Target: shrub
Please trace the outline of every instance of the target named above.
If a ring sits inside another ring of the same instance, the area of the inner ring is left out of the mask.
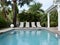
[[[56,27],[58,24],[57,23],[52,21],[51,23],[50,21],[50,26],[52,27]]]
[[[8,27],[10,23],[11,22],[7,21],[0,15],[0,28]]]

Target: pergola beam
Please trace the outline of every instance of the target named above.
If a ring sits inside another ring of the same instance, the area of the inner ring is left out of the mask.
[[[50,26],[50,17],[49,13],[53,10],[56,9],[58,12],[58,31],[60,31],[60,4],[56,4],[56,5],[49,7],[46,11],[46,13],[48,13],[47,17],[48,19],[48,29]]]
[[[47,25],[48,23],[47,27],[50,28],[50,12],[56,9],[57,7],[57,5],[52,5],[52,6],[48,8],[45,12],[46,14],[47,12]]]
[[[57,8],[57,5],[52,5],[44,12],[47,13],[48,13],[52,11]]]

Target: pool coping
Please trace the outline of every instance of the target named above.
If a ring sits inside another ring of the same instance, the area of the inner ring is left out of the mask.
[[[39,28],[33,28],[35,27],[31,28],[21,28],[17,27],[15,28],[11,28],[1,29],[0,32],[1,33],[9,31],[14,29],[47,29],[44,27],[40,27],[42,28],[37,27]]]
[[[27,28],[29,27],[21,28],[17,27],[15,28],[8,28],[0,30],[0,33],[2,33],[15,29],[19,29],[17,30],[22,29],[45,29],[56,34],[60,35],[60,31],[49,28],[45,27],[33,27],[29,28],[31,27]]]

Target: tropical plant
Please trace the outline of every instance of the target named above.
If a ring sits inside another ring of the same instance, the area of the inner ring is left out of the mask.
[[[2,15],[6,18],[8,17],[5,15],[8,15],[9,9],[7,7],[6,0],[0,0],[0,2],[1,8],[0,8],[2,12]]]
[[[9,27],[10,23],[10,21],[6,21],[0,14],[0,28]]]
[[[32,14],[39,13],[44,13],[44,10],[41,9],[42,5],[41,3],[33,3],[35,4],[28,6],[30,7],[28,11],[30,13],[34,13]]]
[[[41,9],[42,4],[38,3],[36,3],[30,6],[28,11],[21,11],[23,12],[18,15],[19,21],[26,21],[30,22],[34,21],[35,22],[40,21],[42,26],[48,26],[46,25],[47,23],[47,15],[43,12],[45,11]]]
[[[25,21],[29,22],[33,22],[34,21],[35,22],[40,21],[40,15],[36,15],[31,13],[23,12],[19,14],[18,17],[19,21],[27,22]]]
[[[51,27],[55,27],[58,26],[58,15],[57,10],[53,10],[52,12],[51,10],[50,17],[50,25]]]
[[[25,4],[28,4],[32,1],[34,0],[7,0],[9,1],[5,0],[5,4],[11,4],[13,11],[13,23],[16,28],[16,19],[18,11],[18,5],[22,6],[21,7]],[[3,0],[1,1],[4,2]],[[13,3],[12,4],[12,2],[13,2]]]
[[[40,18],[41,26],[46,27],[47,27],[47,14],[44,13],[44,14],[40,16]]]

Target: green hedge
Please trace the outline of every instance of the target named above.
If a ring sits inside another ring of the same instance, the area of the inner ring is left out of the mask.
[[[58,25],[58,23],[52,21],[51,23],[50,21],[50,26],[53,27],[59,26]]]
[[[29,13],[22,13],[18,15],[19,22],[20,21],[26,22],[25,21],[31,22],[35,21],[34,22],[40,21],[40,15],[33,14]]]

